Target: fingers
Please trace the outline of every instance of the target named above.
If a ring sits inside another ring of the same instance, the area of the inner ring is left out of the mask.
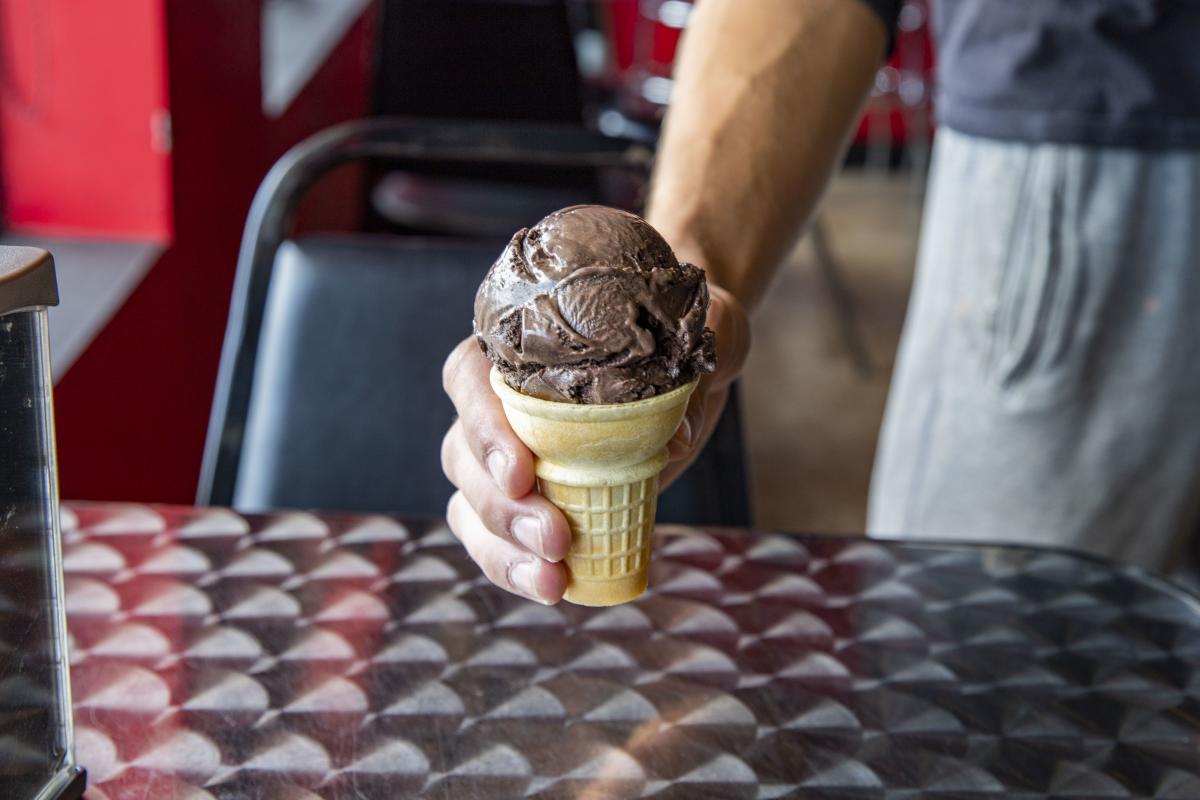
[[[694,460],[714,430],[727,399],[729,386],[740,374],[749,350],[750,342],[749,322],[743,307],[733,295],[718,286],[712,286],[707,324],[716,333],[716,372],[703,377],[689,401],[688,408],[679,429],[668,445],[669,464],[660,478],[660,487],[665,488]]]
[[[705,395],[702,408],[698,415],[701,419],[698,429],[699,433],[694,437],[690,447],[673,449],[674,440],[668,450],[669,460],[659,479],[659,492],[663,491],[693,463],[707,443],[720,420],[721,415],[728,398],[729,388],[725,387]]]
[[[521,498],[533,490],[535,477],[532,455],[513,432],[504,414],[502,406],[491,387],[489,379],[490,363],[482,353],[472,336],[458,345],[446,360],[443,369],[443,386],[456,407],[463,430],[464,443],[477,461],[486,468],[496,486],[510,498]]]
[[[734,295],[719,287],[712,285],[710,305],[707,324],[716,334],[716,370],[706,381],[709,391],[729,385],[740,375],[749,351],[751,340],[749,321],[744,308]]]
[[[444,363],[443,384],[460,415],[442,441],[442,469],[458,489],[447,507],[447,523],[486,576],[501,588],[544,603],[555,603],[562,597],[566,581],[565,568],[559,563],[570,547],[570,527],[560,511],[535,492],[533,456],[512,431],[489,381],[490,366],[472,337],[459,344]]]
[[[548,605],[560,601],[567,583],[563,564],[552,564],[511,543],[492,534],[460,490],[452,496],[447,508],[447,518],[450,528],[463,544],[469,555],[479,566],[488,579],[501,588]]]
[[[531,492],[515,500],[499,490],[492,476],[475,457],[466,439],[465,429],[461,420],[453,425],[442,442],[442,468],[490,535],[552,562],[560,561],[567,553],[571,540],[569,525],[560,511],[541,495]]]
[[[678,429],[668,444],[668,457],[671,462],[686,459],[698,442],[703,442],[703,434],[706,417],[706,409],[709,393],[702,390],[703,386],[698,386],[690,399],[683,419]]]

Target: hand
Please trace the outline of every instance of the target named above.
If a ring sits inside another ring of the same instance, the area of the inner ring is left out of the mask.
[[[547,604],[559,602],[566,587],[566,570],[560,562],[569,550],[571,539],[569,523],[558,509],[535,491],[534,456],[510,428],[500,401],[488,382],[491,365],[472,336],[455,347],[443,366],[443,385],[460,415],[443,439],[441,454],[443,471],[457,488],[447,507],[447,524],[491,582],[508,591]]]
[[[447,507],[447,523],[486,576],[500,588],[550,605],[561,600],[566,584],[565,567],[560,563],[570,548],[570,525],[559,510],[535,491],[534,456],[510,428],[502,406],[489,384],[490,362],[484,357],[474,337],[467,338],[452,351],[443,368],[443,385],[460,415],[442,441],[442,469],[457,489]],[[670,461],[659,482],[663,489],[693,461],[715,426],[728,395],[728,386],[739,374],[749,346],[748,322],[740,303],[724,290],[713,286],[707,324],[716,331],[718,370],[702,379],[691,399],[684,420],[669,446]]]
[[[740,375],[749,350],[750,338],[748,318],[742,304],[731,294],[718,286],[710,286],[711,299],[706,324],[716,333],[716,372],[703,376],[690,399],[684,419],[668,446],[669,461],[659,480],[659,490],[663,491],[694,461],[712,434],[728,399],[729,386]]]

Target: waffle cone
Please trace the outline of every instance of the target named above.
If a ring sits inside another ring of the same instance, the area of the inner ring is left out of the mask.
[[[564,599],[580,605],[607,606],[628,602],[646,591],[658,492],[658,476],[667,462],[666,445],[680,423],[697,380],[654,398],[613,405],[581,405],[543,400],[524,395],[508,386],[498,371],[493,368],[490,382],[503,404],[510,426],[534,454],[539,492],[563,511],[571,526],[572,544],[565,563],[569,577]]]

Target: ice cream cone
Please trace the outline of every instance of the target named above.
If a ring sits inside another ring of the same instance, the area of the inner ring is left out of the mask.
[[[569,577],[564,599],[584,606],[610,606],[630,601],[645,592],[653,537],[659,474],[667,462],[666,445],[680,423],[697,380],[666,393],[648,399],[612,405],[584,405],[543,400],[520,393],[508,386],[495,368],[490,379],[514,431],[536,456],[535,468],[540,492],[565,513],[572,531],[572,544],[565,561]]]

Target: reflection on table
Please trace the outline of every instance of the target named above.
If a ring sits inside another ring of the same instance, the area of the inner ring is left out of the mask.
[[[65,514],[66,566],[79,760],[89,769],[92,800],[131,798],[591,797],[894,798],[1200,797],[1200,606],[1190,597],[1143,573],[1066,555],[1017,549],[926,546],[719,530],[662,529],[650,594],[634,604],[606,609],[539,606],[487,585],[445,526],[380,517],[292,514],[243,516],[219,509],[75,504]]]

